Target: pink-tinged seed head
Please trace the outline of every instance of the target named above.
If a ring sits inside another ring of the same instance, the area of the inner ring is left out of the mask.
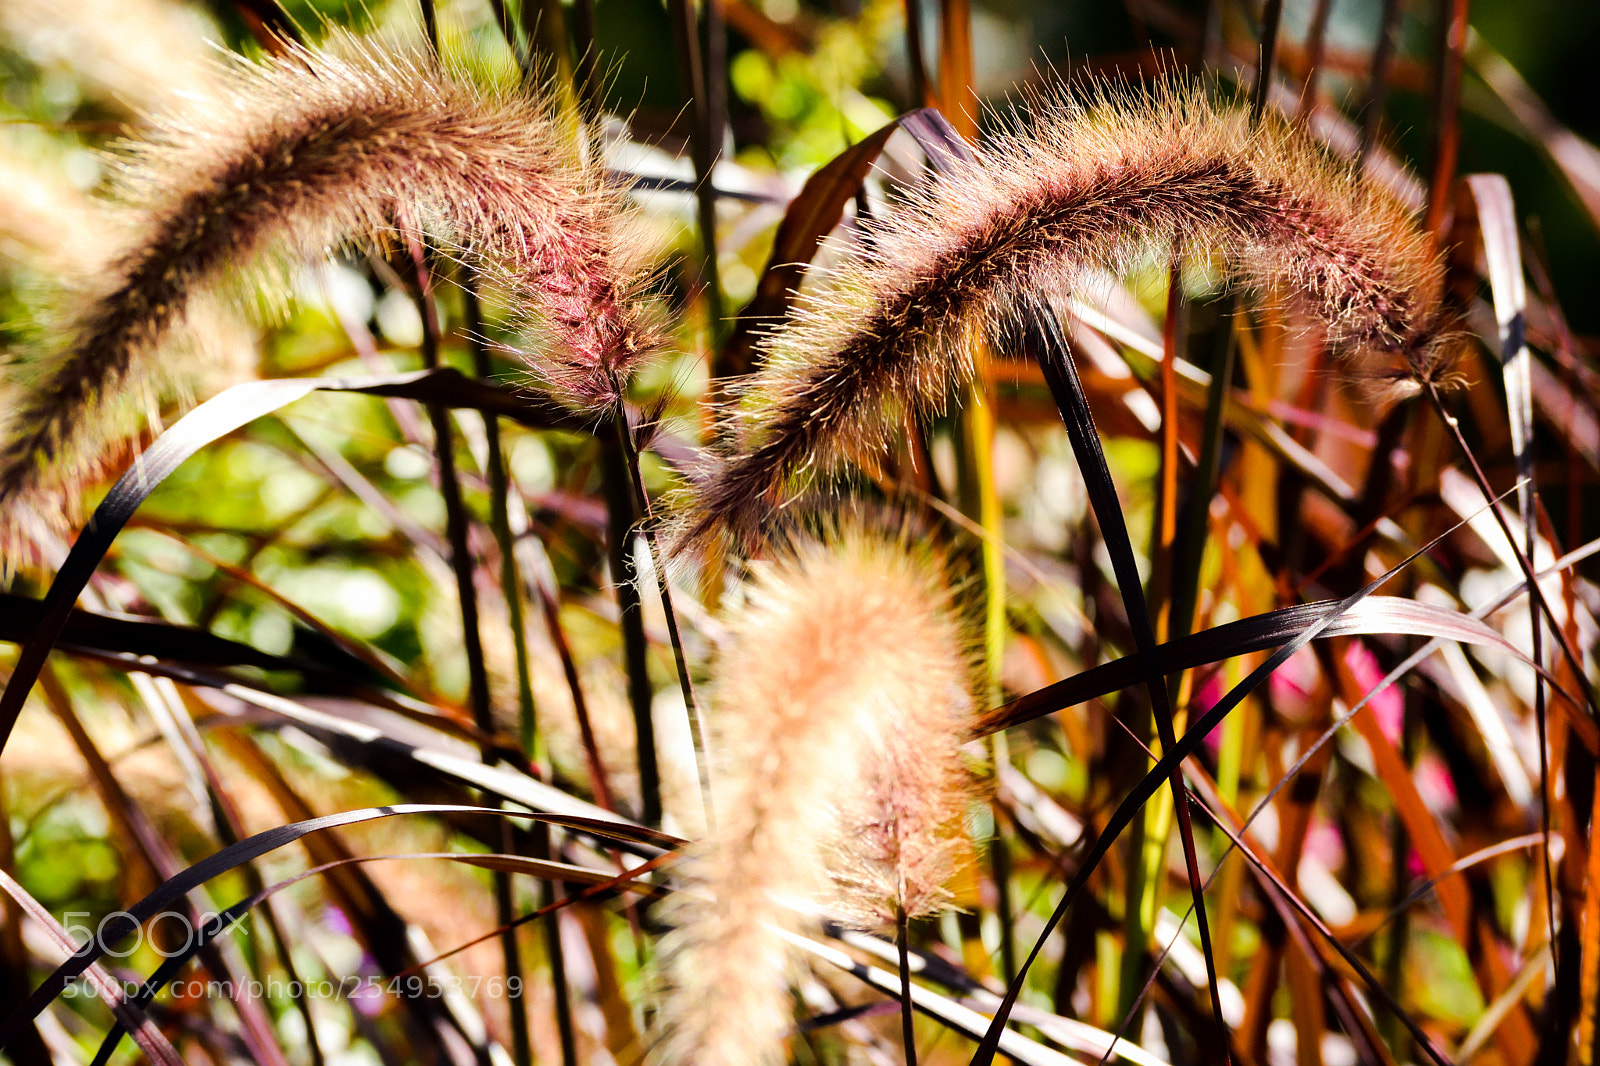
[[[508,293],[545,332],[549,355],[533,358],[534,368],[583,404],[607,404],[656,339],[636,297],[639,278],[620,197],[553,125],[542,102],[522,94],[482,89],[422,51],[393,49],[339,35],[330,46],[228,67],[209,96],[157,120],[152,140],[132,148],[124,173],[133,224],[131,238],[86,294],[58,355],[13,407],[0,448],[0,518],[8,535],[27,504],[58,515],[71,507],[95,461],[97,420],[109,397],[135,390],[197,298],[223,288],[240,273],[321,257],[346,244],[423,237],[472,266]]]
[[[1097,271],[1134,263],[1153,246],[1222,254],[1237,281],[1289,291],[1324,323],[1331,339],[1361,376],[1436,379],[1446,344],[1439,310],[1440,264],[1413,219],[1388,196],[1281,121],[1270,119],[1253,129],[1244,110],[1211,102],[1201,90],[1172,81],[1144,91],[1102,89],[1084,104],[1062,97],[1044,100],[970,164],[958,164],[928,181],[910,201],[875,223],[830,284],[802,298],[794,318],[763,340],[764,363],[737,406],[737,445],[704,478],[683,540],[691,545],[722,537],[747,546],[759,539],[763,523],[813,475],[885,447],[907,410],[937,412],[973,373],[970,351],[974,335],[999,328],[1019,297],[1067,294]]]

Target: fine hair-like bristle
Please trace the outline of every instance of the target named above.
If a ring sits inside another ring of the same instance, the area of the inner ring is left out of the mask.
[[[1350,357],[1357,373],[1437,378],[1441,355],[1440,264],[1414,220],[1384,192],[1323,152],[1301,132],[1270,116],[1253,129],[1245,109],[1211,102],[1203,90],[1170,80],[1146,90],[1099,89],[1084,103],[1062,96],[1036,102],[1029,115],[969,164],[954,163],[869,230],[831,285],[803,299],[792,321],[763,340],[764,367],[747,388],[739,412],[739,447],[703,480],[684,538],[689,544],[723,535],[748,543],[808,470],[839,465],[847,451],[870,452],[901,424],[899,410],[936,411],[971,373],[970,343],[976,332],[999,325],[1020,296],[1067,293],[1095,270],[1127,264],[1153,246],[1224,256],[1234,278],[1255,286],[1283,286],[1326,324],[1330,341]]]
[[[663,1035],[653,1054],[658,1066],[754,1066],[778,1062],[792,1013],[787,989],[792,959],[780,931],[798,931],[803,920],[793,904],[821,903],[864,924],[876,924],[902,906],[910,914],[926,913],[944,901],[943,889],[965,839],[962,817],[971,792],[960,750],[970,713],[970,648],[950,601],[939,560],[894,538],[848,530],[786,549],[777,561],[761,564],[719,652],[715,692],[718,829],[688,867],[698,890],[681,893],[664,951]]]
[[[238,63],[217,78],[217,92],[157,121],[152,141],[134,149],[125,182],[132,201],[130,237],[80,306],[62,353],[11,411],[0,456],[0,508],[11,511],[20,497],[49,479],[70,505],[74,477],[93,461],[81,445],[93,434],[95,411],[104,397],[130,388],[195,299],[215,291],[241,271],[319,256],[345,243],[424,234],[483,271],[550,332],[552,355],[538,369],[582,405],[606,405],[653,340],[632,290],[638,279],[626,260],[620,198],[553,126],[542,103],[518,92],[485,90],[446,70],[431,55],[338,37],[330,50],[298,49],[258,63]]]

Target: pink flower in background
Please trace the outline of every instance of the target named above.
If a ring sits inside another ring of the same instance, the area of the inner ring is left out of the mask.
[[[1337,825],[1327,819],[1319,810],[1314,813],[1307,835],[1304,849],[1306,854],[1319,860],[1331,870],[1338,870],[1345,864],[1346,853],[1342,833]]]
[[[1413,775],[1417,790],[1423,801],[1430,810],[1440,812],[1456,808],[1459,798],[1453,779],[1442,759],[1430,752],[1425,752],[1418,759]]]
[[[329,904],[323,910],[323,922],[330,931],[342,936],[348,936],[353,935],[353,928],[348,917],[340,907]]]
[[[1315,652],[1307,646],[1296,653],[1271,674],[1268,682],[1270,697],[1275,705],[1302,706],[1316,688],[1318,668]]]
[[[1404,703],[1399,687],[1391,686],[1373,698],[1368,705],[1375,716],[1384,735],[1393,743],[1398,743],[1403,729]],[[1364,695],[1376,687],[1386,676],[1376,658],[1366,645],[1358,641],[1351,641],[1345,656],[1345,662]]]
[[[1199,686],[1191,701],[1192,713],[1197,716],[1205,713],[1217,704],[1226,694],[1223,671],[1218,669]],[[1214,757],[1220,752],[1223,724],[1219,723],[1206,736],[1204,744]]]

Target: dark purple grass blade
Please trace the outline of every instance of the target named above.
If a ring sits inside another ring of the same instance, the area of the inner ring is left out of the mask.
[[[311,661],[274,655],[194,627],[134,616],[105,614],[72,607],[56,644],[62,648],[108,655],[149,656],[184,665],[217,667],[246,666],[272,671],[298,672],[309,676],[326,675],[330,681],[334,672]],[[0,642],[24,643],[36,632],[43,619],[44,601],[13,593],[0,591]]]
[[[371,862],[420,859],[443,859],[502,872],[513,870],[550,880],[560,879],[559,869],[541,873],[539,863],[513,855],[439,853],[354,856],[325,863],[258,889],[214,916],[200,927],[184,950],[168,956],[142,984],[140,989],[128,1002],[141,1009],[150,1003],[197,954],[234,926],[259,904],[294,884],[337,868],[363,865]],[[91,1066],[104,1066],[117,1048],[126,1030],[120,1021],[114,1023],[99,1048]],[[645,873],[642,868],[629,870],[620,876],[596,875],[578,882],[602,890],[615,887]],[[506,922],[490,935],[508,935],[532,916],[525,916]],[[582,897],[569,897],[540,910],[536,915],[552,912]],[[438,961],[437,957],[415,967],[420,969]],[[663,860],[657,859],[645,865],[653,868]],[[496,864],[496,858],[508,861]]]
[[[0,1048],[4,1047],[28,1021],[37,1016],[64,990],[68,982],[104,957],[108,948],[164,908],[183,898],[189,890],[241,865],[317,831],[406,814],[462,813],[524,818],[574,828],[606,838],[657,843],[664,835],[625,823],[452,804],[397,804],[351,811],[309,819],[265,831],[219,851],[164,882],[157,889],[107,922],[101,934],[87,943],[40,984],[26,1002],[14,1010],[0,1029]]]
[[[4,748],[38,673],[66,624],[75,601],[120,530],[151,492],[184,461],[202,448],[259,417],[269,414],[315,390],[341,391],[424,400],[448,406],[463,406],[500,414],[527,425],[545,428],[589,428],[589,423],[537,400],[526,401],[510,390],[467,378],[453,370],[442,370],[354,379],[283,379],[248,382],[233,387],[196,408],[162,434],[109,491],[74,544],[46,595],[37,627],[24,646],[0,699],[0,751]]]
[[[131,1006],[120,994],[120,984],[100,966],[93,966],[91,980],[98,995],[103,995],[117,1016],[119,1029],[125,1021],[132,1024],[135,1038],[149,1060],[156,1066],[181,1066],[183,1060],[172,1045],[139,1008]],[[48,936],[64,949],[68,949],[74,944],[70,936],[49,911],[4,871],[0,869],[0,890],[4,891],[43,928]]]
[[[1282,664],[1331,625],[1339,617],[1466,523],[1464,519],[1341,602],[1334,610],[1309,625],[1278,650],[1196,720],[1174,746],[1165,749],[1160,760],[1118,806],[1093,844],[1087,849],[1079,867],[995,1015],[970,1066],[992,1066],[1000,1038],[1019,994],[1027,971],[1110,848],[1155,792],[1170,780],[1170,776],[1219,723]]]
[[[1140,676],[1149,698],[1163,750],[1171,749],[1176,743],[1173,711],[1164,673],[1160,667],[1158,645],[1124,515],[1091,412],[1059,321],[1041,301],[1031,300],[1021,310],[1021,346],[1032,354],[1042,369],[1066,428],[1103,540],[1110,556],[1117,585],[1136,644]],[[1217,1053],[1224,1064],[1230,1061],[1229,1033],[1223,1014],[1189,809],[1179,767],[1169,772],[1175,810],[1209,981]]]
[[[1163,675],[1209,665],[1243,654],[1280,647],[1317,618],[1338,612],[1339,601],[1327,600],[1284,608],[1221,625],[1158,646]],[[1355,610],[1336,617],[1318,638],[1364,634],[1426,635],[1497,648],[1531,664],[1526,655],[1493,629],[1472,616],[1444,608],[1399,597],[1371,597]],[[1130,686],[1139,680],[1138,656],[1124,656],[1061,680],[986,713],[973,724],[974,738],[1024,723]]]

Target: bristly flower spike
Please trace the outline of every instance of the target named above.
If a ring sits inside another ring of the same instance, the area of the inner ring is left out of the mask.
[[[11,412],[0,453],[0,508],[12,512],[22,497],[51,484],[70,502],[91,448],[97,410],[105,398],[133,388],[195,299],[222,287],[242,270],[318,257],[343,244],[422,234],[473,263],[548,329],[553,354],[536,369],[584,406],[604,407],[655,340],[634,292],[639,276],[629,259],[621,199],[553,127],[541,102],[520,93],[481,90],[425,53],[398,51],[340,36],[328,50],[293,49],[283,56],[234,65],[218,78],[217,92],[157,121],[155,139],[134,149],[124,181],[132,203],[130,237],[76,314],[64,352]]]
[[[823,540],[790,544],[775,561],[759,564],[719,651],[714,690],[717,830],[689,864],[696,890],[680,893],[673,916],[677,927],[664,941],[663,1035],[653,1053],[656,1066],[756,1066],[779,1063],[792,1014],[788,986],[794,961],[782,933],[802,930],[805,910],[821,905],[858,924],[879,926],[903,908],[911,917],[929,913],[948,901],[944,889],[966,846],[963,817],[974,790],[961,752],[971,715],[972,643],[951,602],[940,559],[899,539],[847,528]]]
[[[1133,263],[1153,246],[1221,252],[1236,279],[1258,287],[1281,286],[1319,317],[1360,376],[1438,380],[1446,346],[1440,299],[1441,265],[1414,220],[1388,196],[1284,122],[1270,117],[1252,129],[1246,109],[1212,102],[1202,89],[1169,80],[1147,90],[1098,89],[1086,103],[1062,96],[1043,100],[970,164],[956,164],[926,183],[908,203],[875,223],[830,284],[802,299],[796,317],[763,341],[765,367],[751,382],[738,408],[739,447],[702,482],[684,539],[689,544],[723,536],[748,545],[808,472],[884,446],[906,408],[936,412],[973,372],[969,344],[976,332],[1002,326],[1019,296],[1069,293],[1101,271]]]

